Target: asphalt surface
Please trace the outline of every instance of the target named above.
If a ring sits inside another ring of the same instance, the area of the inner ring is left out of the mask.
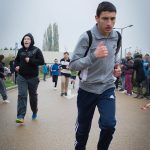
[[[69,85],[69,96],[65,97],[60,97],[60,84],[58,85],[58,89],[56,90],[53,89],[53,84],[49,78],[47,81],[41,81],[39,85],[38,91],[39,95],[39,109],[38,116],[37,120],[33,121],[32,122],[31,117],[32,113],[30,109],[29,103],[24,125],[17,125],[15,122],[16,117],[17,95],[17,89],[15,89],[8,91],[8,95],[10,102],[9,104],[4,104],[0,101],[0,150],[74,150],[74,141],[75,137],[74,133],[75,122],[77,113],[76,104],[76,89],[72,91],[72,87],[73,86]],[[147,103],[148,101],[144,99],[136,99],[131,96],[128,96],[117,91],[116,90],[117,102],[117,123],[115,135],[110,147],[110,150],[150,150],[150,109],[144,111],[140,109],[143,105]],[[97,109],[96,111],[93,120],[92,126],[87,145],[87,150],[96,150],[96,147],[100,131],[98,127],[98,121],[99,115]]]

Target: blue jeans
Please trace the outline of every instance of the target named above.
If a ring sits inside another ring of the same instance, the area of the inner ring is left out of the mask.
[[[125,90],[125,75],[121,75],[120,80],[121,78],[121,89]]]
[[[99,123],[99,127],[101,130],[99,140],[97,147],[97,150],[108,150],[109,145],[113,137],[113,134],[115,130],[116,121],[115,114],[115,109],[116,111],[115,104],[115,97],[114,88],[112,88],[107,90],[101,94],[98,94],[90,93],[81,89],[80,88],[78,92],[77,103],[78,113],[76,125],[76,135],[75,150],[86,150],[86,145],[88,138],[89,133],[91,128],[91,125],[94,113],[96,106],[98,107],[99,115],[100,113]]]
[[[47,73],[43,73],[43,80],[46,81],[46,79]]]
[[[26,79],[20,75],[17,76],[18,92],[18,96],[17,113],[17,118],[24,118],[26,113],[27,107],[27,96],[29,91],[29,96],[31,109],[33,113],[37,113],[38,110],[37,105],[38,101],[37,96],[37,90],[39,82],[39,78],[37,77],[32,78],[30,79]]]
[[[1,77],[0,80],[0,93],[2,96],[3,100],[7,100],[7,93],[5,84],[3,79]]]

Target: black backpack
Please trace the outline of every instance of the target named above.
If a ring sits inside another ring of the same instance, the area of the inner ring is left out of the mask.
[[[93,38],[92,39],[92,35],[91,30],[90,30],[86,31],[86,32],[89,38],[89,44],[87,49],[84,55],[85,58],[91,46]],[[116,51],[115,55],[119,52],[121,40],[121,34],[117,31],[116,31],[118,35],[118,38]],[[80,75],[81,71],[80,71],[79,70],[78,74],[80,81],[81,79]]]

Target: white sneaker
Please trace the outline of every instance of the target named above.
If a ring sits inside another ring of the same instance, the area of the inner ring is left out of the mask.
[[[10,101],[8,100],[3,100],[3,103],[8,104],[6,103],[10,103]]]
[[[55,90],[57,90],[57,87],[52,88]]]
[[[126,93],[126,90],[122,91],[119,93]]]

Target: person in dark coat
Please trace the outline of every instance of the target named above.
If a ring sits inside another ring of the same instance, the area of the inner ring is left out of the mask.
[[[15,61],[14,62],[15,58],[16,57],[12,57],[12,59],[9,63],[10,71],[11,75],[10,73],[11,77],[12,84],[13,83],[17,84],[16,83],[16,79],[15,68],[15,63],[14,65]]]
[[[143,98],[143,92],[142,91],[143,87],[143,83],[145,79],[144,69],[143,64],[142,55],[137,53],[135,56],[133,67],[135,69],[136,73],[136,77],[137,91],[137,96],[136,94],[135,98]]]
[[[38,103],[37,90],[39,82],[38,73],[39,75],[39,65],[43,65],[44,64],[44,60],[43,55],[40,49],[34,46],[34,39],[32,35],[33,34],[27,33],[23,38],[21,42],[22,47],[18,52],[15,61],[15,70],[16,70],[18,74],[17,76],[18,92],[18,99],[17,112],[17,116],[16,123],[23,123],[27,108],[27,94],[29,91],[29,96],[31,109],[33,113],[32,115],[32,119],[36,119],[37,115],[38,107],[37,108]]]
[[[132,83],[132,78],[134,70],[133,68],[133,64],[134,62],[132,57],[131,56],[131,52],[128,52],[127,54],[125,66],[125,87],[127,91],[127,95],[131,96],[132,94],[132,86],[133,88]]]
[[[0,55],[0,93],[2,97],[4,103],[9,103],[9,101],[7,99],[8,96],[7,95],[6,87],[4,82],[5,78],[4,67],[3,58],[4,60],[4,55]]]

